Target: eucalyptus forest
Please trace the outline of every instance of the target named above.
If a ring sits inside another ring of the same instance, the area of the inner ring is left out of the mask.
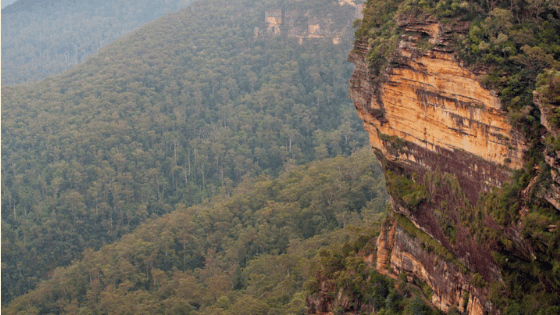
[[[225,265],[224,250],[233,253],[223,284],[232,283],[235,272],[241,274],[253,256],[264,254],[285,255],[292,240],[299,242],[361,220],[361,211],[380,212],[385,208],[385,193],[381,173],[371,161],[341,162],[366,144],[366,136],[347,96],[346,83],[353,68],[345,61],[352,37],[350,33],[340,45],[314,39],[300,46],[297,39],[271,35],[254,38],[254,27],[263,27],[265,11],[287,5],[313,10],[315,4],[278,1],[255,2],[251,1],[202,1],[188,8],[155,21],[101,49],[84,62],[61,74],[38,82],[2,88],[2,305],[35,288],[43,281],[61,275],[59,267],[100,254],[128,238],[131,243],[146,237],[140,230],[149,231],[148,224],[161,224],[175,215],[192,216],[192,210],[199,213],[201,222],[191,222],[192,231],[175,228],[167,230],[167,247],[177,253],[170,255],[154,241],[161,236],[153,230],[142,255],[156,255],[163,250],[169,259],[163,264],[141,260],[143,265],[126,276],[141,277],[128,279],[132,292],[143,288],[150,292],[156,269],[170,276],[179,271],[204,282],[194,271],[210,269],[211,259]],[[261,185],[312,161],[337,157],[322,174],[307,174],[304,168],[298,178],[309,184],[309,191],[268,192],[288,205],[267,201],[249,201],[234,213],[220,205],[230,198],[245,198],[253,185]],[[76,296],[49,298],[54,305],[39,306],[39,313],[57,313],[67,307],[60,299],[81,305],[87,288],[75,290]],[[271,218],[254,221],[249,213],[262,209],[282,212],[280,221],[273,230],[261,225]],[[341,187],[327,191],[325,185],[337,177]],[[117,275],[110,277],[115,289],[127,280]],[[237,250],[224,245],[230,242],[240,242]],[[234,236],[225,229],[224,222],[239,235]],[[102,286],[108,285],[106,276],[97,279]],[[172,233],[183,230],[182,240]],[[305,197],[287,196],[304,192]],[[355,166],[345,171],[347,163]]]

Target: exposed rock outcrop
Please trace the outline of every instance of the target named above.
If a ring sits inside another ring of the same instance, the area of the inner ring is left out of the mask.
[[[363,0],[341,0],[337,3],[329,3],[319,9],[294,8],[286,9],[272,9],[265,12],[266,32],[272,33],[276,35],[284,35],[288,37],[298,38],[301,45],[305,39],[316,39],[332,41],[332,43],[336,45],[340,43],[342,38],[350,38],[352,30],[352,21],[361,17],[361,11]],[[255,37],[261,36],[260,30],[256,30]]]
[[[427,251],[424,244],[417,238],[407,233],[403,227],[397,224],[396,220],[392,220],[389,224],[384,226],[378,239],[378,255],[377,270],[396,279],[401,272],[406,273],[409,282],[414,282],[418,280],[426,282],[433,290],[430,302],[443,311],[447,311],[452,307],[456,307],[459,311],[470,314],[484,314],[484,300],[480,300],[486,293],[485,288],[475,288],[472,283],[472,276],[463,272],[457,263],[447,260],[436,253]],[[389,255],[379,255],[384,252]]]
[[[522,137],[513,130],[507,120],[499,99],[493,92],[482,87],[474,73],[462,67],[448,47],[448,38],[450,33],[466,31],[467,26],[445,30],[438,22],[429,20],[422,22],[404,18],[398,24],[407,32],[415,35],[404,35],[388,70],[388,78],[379,85],[379,79],[371,74],[366,60],[367,44],[359,43],[348,59],[357,65],[350,83],[350,94],[369,134],[372,146],[380,150],[387,160],[408,168],[434,170],[439,166],[441,171],[454,173],[471,186],[469,190],[475,199],[480,191],[499,186],[508,178],[510,168],[521,168],[523,149],[527,147]],[[429,35],[429,41],[435,49],[420,53],[417,46],[420,39]],[[397,137],[407,144],[397,151],[387,139],[393,136]]]
[[[524,150],[528,147],[526,140],[510,124],[497,95],[482,86],[476,74],[464,67],[456,57],[451,42],[452,34],[466,33],[469,24],[460,22],[448,27],[429,17],[417,18],[402,15],[396,23],[404,32],[384,74],[380,75],[371,69],[367,60],[368,42],[358,41],[348,59],[357,65],[349,87],[350,95],[369,135],[371,144],[385,170],[408,179],[416,185],[433,186],[425,178],[444,177],[450,179],[448,188],[427,188],[430,192],[429,196],[422,195],[421,203],[407,204],[401,196],[390,195],[392,206],[397,216],[410,221],[409,227],[424,233],[439,250],[428,250],[424,241],[407,233],[397,219],[384,227],[377,244],[377,270],[395,277],[401,272],[430,285],[433,290],[431,302],[444,311],[454,307],[469,314],[493,313],[492,304],[486,300],[487,290],[483,285],[474,286],[475,276],[488,282],[501,281],[499,269],[493,261],[489,247],[473,240],[459,218],[460,207],[473,206],[483,193],[502,185],[508,180],[512,170],[522,167]],[[454,228],[452,241],[435,210],[441,211]],[[453,202],[462,194],[467,200]]]

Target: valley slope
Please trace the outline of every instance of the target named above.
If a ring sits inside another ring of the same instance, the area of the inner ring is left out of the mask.
[[[347,95],[346,83],[353,69],[344,59],[351,44],[351,23],[357,16],[356,6],[332,1],[328,3],[289,1],[199,1],[185,9],[157,20],[117,40],[72,69],[36,83],[2,87],[2,304],[23,294],[51,275],[56,267],[68,265],[88,248],[95,249],[119,239],[143,222],[171,212],[179,205],[191,206],[218,195],[232,195],[235,188],[247,178],[262,176],[276,177],[283,169],[318,159],[350,154],[365,143],[365,136]],[[278,31],[271,28],[267,18],[275,14],[291,24],[277,20]],[[320,216],[327,226],[337,225],[327,216]],[[314,36],[309,36],[310,22]]]

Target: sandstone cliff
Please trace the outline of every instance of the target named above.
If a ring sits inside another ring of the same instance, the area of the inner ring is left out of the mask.
[[[462,65],[451,46],[452,35],[468,32],[468,23],[457,23],[450,27],[428,17],[399,16],[397,25],[403,31],[384,76],[374,72],[367,59],[369,44],[364,40],[358,41],[348,59],[356,65],[349,89],[351,97],[370,137],[371,145],[386,171],[392,208],[395,212],[392,220],[386,223],[378,239],[377,258],[377,270],[396,278],[402,272],[429,284],[433,291],[431,302],[440,309],[446,311],[453,307],[469,314],[495,313],[492,303],[487,300],[488,283],[501,281],[500,271],[492,256],[491,245],[474,239],[467,221],[481,195],[503,185],[510,177],[512,170],[523,167],[523,155],[529,144],[512,126],[496,93],[483,87],[477,75]],[[495,222],[488,218],[482,219],[487,228],[496,228]],[[520,238],[519,247],[526,247]]]
[[[403,18],[397,22],[409,35],[404,35],[388,72],[388,79],[377,87],[375,82],[376,77],[370,74],[367,59],[367,43],[357,43],[357,49],[350,54],[350,60],[356,64],[356,69],[350,83],[351,96],[369,134],[372,146],[380,150],[388,161],[420,170],[435,170],[438,165],[442,171],[453,173],[470,183],[472,196],[477,196],[480,190],[487,190],[491,187],[501,185],[507,178],[510,169],[522,167],[522,151],[526,146],[520,135],[515,133],[506,119],[506,113],[502,110],[499,98],[494,93],[482,87],[475,74],[461,66],[447,46],[449,37],[454,33],[465,32],[469,26],[464,24],[451,29],[444,29],[437,21],[420,21]],[[419,39],[426,36],[435,47],[431,50],[421,53],[417,47]],[[407,144],[397,151],[389,140],[394,135]]]
[[[295,5],[284,8],[272,8],[265,12],[265,17],[266,29],[255,28],[254,33],[255,38],[270,33],[277,35],[283,35],[294,38],[298,38],[300,45],[305,40],[311,40],[315,39],[331,41],[336,45],[340,43],[342,39],[351,37],[352,26],[351,21],[361,17],[361,11],[363,0],[340,0],[337,2],[333,2],[320,7],[306,7],[304,2],[300,2],[300,8]]]

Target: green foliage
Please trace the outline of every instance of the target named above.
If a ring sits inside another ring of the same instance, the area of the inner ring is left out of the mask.
[[[397,197],[402,201],[407,208],[413,209],[417,209],[421,204],[429,199],[429,194],[428,190],[424,184],[420,184],[409,178],[405,176],[401,175],[397,175],[391,171],[386,171],[386,177],[387,189],[392,196]]]
[[[405,306],[403,314],[408,315],[430,315],[435,313],[423,302],[423,300],[418,296],[415,297]]]
[[[392,149],[393,149],[397,152],[401,152],[400,151],[405,145],[405,141],[397,136],[390,136],[382,133],[378,131],[378,134],[379,138],[388,143]]]
[[[537,76],[536,90],[539,94],[543,111],[542,115],[546,117],[547,122],[549,123],[551,128],[559,129],[560,127],[560,71],[554,69],[550,69],[545,71]],[[558,151],[560,149],[556,143],[548,146],[552,146],[554,151]]]
[[[488,285],[488,284],[484,279],[479,273],[475,273],[473,277],[473,280],[475,287],[481,288],[489,286]]]
[[[399,226],[403,228],[410,236],[419,240],[424,247],[429,252],[434,251],[441,257],[460,266],[463,271],[467,269],[457,260],[453,254],[442,245],[427,234],[415,226],[414,223],[404,216],[400,214],[394,214]]]
[[[338,45],[320,41],[298,44],[297,39],[266,34],[254,39],[254,28],[266,29],[263,19],[266,10],[280,6],[281,2],[219,1],[197,1],[187,9],[167,16],[119,39],[67,72],[32,85],[2,86],[2,221],[10,226],[10,233],[2,233],[2,290],[4,303],[34,287],[56,267],[71,264],[87,248],[97,249],[120,238],[146,220],[168,214],[180,204],[190,206],[221,194],[231,195],[245,177],[264,176],[276,177],[282,170],[317,159],[349,154],[366,143],[366,135],[347,95],[347,82],[352,72],[345,59],[350,46],[350,35]],[[300,228],[306,235],[354,221],[355,211],[368,202],[367,212],[384,203],[384,195],[361,199],[369,190],[359,190],[353,185],[324,189],[325,201],[305,204]],[[336,13],[333,18],[347,19],[355,9],[335,3]],[[358,173],[350,176],[363,186],[383,187]],[[308,9],[325,10],[324,2],[308,2]],[[342,190],[354,199],[343,205],[338,198]],[[194,252],[186,263],[193,266],[203,264]],[[310,194],[302,197],[302,204],[316,199]],[[336,218],[333,209],[348,208]]]
[[[49,280],[42,281],[34,290],[13,300],[8,306],[2,309],[3,314],[20,314],[37,310],[41,313],[74,314],[76,309],[97,314],[211,314],[228,311],[232,314],[303,314],[305,309],[305,285],[315,290],[320,286],[312,279],[320,265],[335,273],[345,266],[352,266],[353,270],[366,271],[365,263],[354,254],[365,238],[374,236],[379,225],[365,224],[360,215],[369,200],[379,193],[368,178],[381,178],[381,171],[369,149],[363,149],[349,157],[338,157],[295,167],[273,180],[248,178],[236,189],[232,196],[222,195],[192,207],[178,205],[174,211],[157,219],[147,221],[115,243],[102,246],[99,251],[85,250],[82,259],[65,268],[57,268]],[[367,273],[340,275],[339,282],[357,289],[368,280]],[[344,222],[337,222],[337,214],[349,211],[355,214],[353,225],[368,227],[363,229],[352,228],[342,229]],[[372,282],[370,290],[374,290],[389,280],[382,277]],[[355,244],[341,244],[349,238],[357,240]],[[342,249],[332,256],[331,247]],[[301,225],[311,221],[313,225]]]
[[[415,279],[416,282],[418,282],[418,284],[425,298],[429,301],[431,301],[432,300],[433,290],[429,285],[429,284],[419,279]]]
[[[367,60],[376,75],[384,75],[383,69],[385,68],[398,43],[399,39],[400,31],[396,24],[395,16],[396,18],[399,1],[376,1],[368,0],[367,5],[363,11],[363,18],[359,24],[355,33],[356,40],[367,39],[367,43],[373,48],[368,51]]]
[[[488,194],[484,199],[484,208],[494,219],[498,224],[503,225],[516,220],[519,216],[518,207],[519,205],[515,202],[518,200],[519,186],[514,184],[506,184],[499,194]]]
[[[487,297],[497,308],[502,309],[504,305],[501,303],[503,298],[504,289],[503,284],[498,281],[497,281],[490,284]],[[497,262],[496,258],[495,256],[495,259]]]
[[[468,291],[463,291],[462,296],[462,305],[464,309],[467,308],[469,299],[470,297],[470,295]]]
[[[487,234],[485,242],[497,242],[497,251],[493,255],[495,261],[502,269],[505,286],[497,282],[491,284],[488,296],[499,309],[507,309],[507,312],[536,313],[537,309],[544,309],[560,305],[560,301],[556,294],[551,294],[560,284],[560,275],[555,267],[560,259],[558,254],[560,250],[559,243],[560,235],[548,227],[553,223],[560,222],[560,217],[555,209],[551,209],[551,206],[539,203],[531,206],[529,214],[519,219],[522,236],[525,241],[532,246],[532,252],[528,253],[518,248],[515,240],[504,231],[500,230]],[[499,200],[500,193],[507,194],[507,188],[502,191],[490,194],[491,200]],[[495,205],[489,205],[488,210],[496,210]],[[540,305],[535,305],[534,301],[540,301]],[[502,204],[511,202],[503,199]],[[483,281],[480,286],[487,286]]]
[[[425,36],[423,37],[417,41],[417,49],[421,51],[422,52],[431,50],[435,46],[429,40],[429,36]]]

